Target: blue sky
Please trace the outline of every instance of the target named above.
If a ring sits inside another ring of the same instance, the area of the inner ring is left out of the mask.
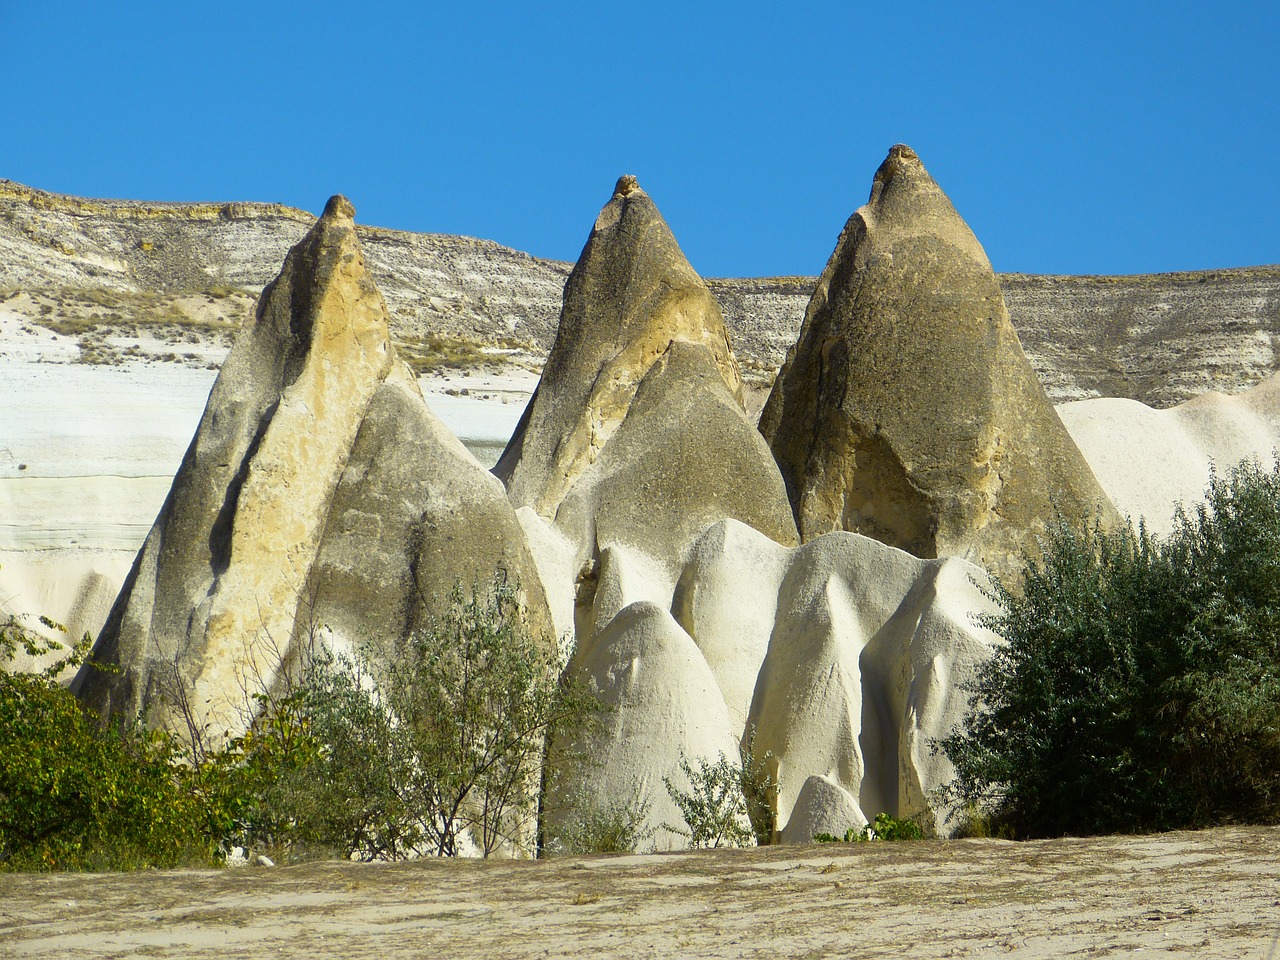
[[[1054,273],[1127,273],[1280,263],[1280,4],[1272,3],[802,3],[434,3],[132,2],[128,4],[0,0],[1,176],[57,192],[103,197],[278,201],[318,212],[331,192],[347,193],[365,224],[484,237],[539,255],[573,260],[619,173],[634,173],[662,209],[694,267],[705,276],[813,275],[821,269],[847,216],[866,199],[874,170],[893,142],[912,144],[983,243],[997,270]]]

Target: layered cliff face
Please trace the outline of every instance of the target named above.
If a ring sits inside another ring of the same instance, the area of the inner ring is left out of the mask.
[[[100,317],[106,330],[141,324],[150,328],[180,324],[184,333],[202,333],[201,325],[239,325],[245,311],[245,297],[257,296],[290,249],[316,222],[310,213],[274,203],[174,204],[82,199],[43,192],[0,180],[0,295],[38,322],[52,322],[75,306],[77,319]],[[426,365],[438,360],[440,342],[503,346],[525,345],[538,355],[546,350],[554,336],[567,264],[536,258],[480,239],[385,230],[361,225],[356,228],[370,273],[386,300],[390,333],[408,359],[420,358]],[[98,303],[75,304],[75,298],[99,290]]]
[[[231,332],[287,251],[314,222],[309,213],[269,203],[181,204],[83,200],[0,181],[0,292],[10,308],[38,322],[55,322],[77,297],[115,295],[110,304],[80,303],[80,315],[103,317],[104,330],[180,317]],[[1098,396],[1125,397],[1163,408],[1211,389],[1236,394],[1274,372],[1280,327],[1280,266],[1121,278],[998,275],[1014,327],[1054,403]],[[391,333],[405,354],[429,363],[441,357],[439,338],[480,345],[523,344],[540,357],[552,347],[569,263],[532,257],[485,240],[357,227],[370,268],[388,303]],[[815,281],[812,277],[709,280],[748,383],[768,382],[797,336]]]
[[[1003,275],[999,278],[1011,316],[1025,349],[1052,400],[1059,402],[1101,397],[1132,399],[1161,410],[1209,391],[1237,394],[1263,381],[1276,369],[1280,346],[1280,266],[1119,277]]]

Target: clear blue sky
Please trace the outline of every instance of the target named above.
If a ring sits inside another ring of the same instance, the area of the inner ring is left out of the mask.
[[[48,2],[0,0],[0,176],[71,195],[149,199],[278,201],[318,212],[331,192],[347,193],[365,224],[485,237],[538,255],[573,260],[619,173],[634,173],[662,209],[694,267],[706,276],[814,275],[821,269],[847,216],[866,199],[874,169],[895,141],[912,145],[982,241],[997,271],[1125,273],[1280,263],[1280,4],[1272,2],[875,3],[683,2],[582,3],[240,2]]]

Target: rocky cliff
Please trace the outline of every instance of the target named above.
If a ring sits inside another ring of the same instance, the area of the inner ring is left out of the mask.
[[[271,277],[273,268],[315,221],[309,213],[276,204],[236,203],[179,204],[89,200],[48,193],[0,179],[0,294],[7,306],[40,323],[84,327],[87,360],[111,359],[92,334],[107,324],[166,324],[167,336],[226,335],[249,314],[249,301]],[[1098,396],[1126,397],[1162,408],[1212,389],[1234,394],[1262,380],[1275,369],[1280,323],[1280,265],[1227,270],[1125,277],[998,276],[1014,327],[1051,400],[1056,402]],[[570,264],[533,257],[486,240],[357,227],[373,275],[389,306],[393,340],[415,367],[472,362],[523,346],[537,363],[551,347]],[[719,302],[746,377],[767,383],[797,336],[815,278],[709,279],[708,285]]]

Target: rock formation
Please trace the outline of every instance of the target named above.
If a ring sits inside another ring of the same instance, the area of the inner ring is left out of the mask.
[[[333,496],[295,631],[295,642],[305,639],[302,630],[321,629],[330,643],[337,641],[348,647],[382,645],[381,656],[371,666],[375,672],[395,665],[396,643],[425,625],[424,618],[443,611],[455,583],[467,590],[488,588],[496,574],[517,586],[528,629],[550,641],[557,636],[537,571],[526,546],[524,534],[501,485],[432,414],[407,369],[397,365],[372,398]]]
[[[844,838],[849,830],[860,831],[867,822],[855,798],[832,777],[823,775],[812,775],[804,781],[780,838],[785,843],[811,843],[818,834]]]
[[[954,828],[931,792],[951,777],[951,766],[929,746],[959,722],[968,701],[959,687],[990,654],[997,640],[972,618],[993,608],[978,586],[986,578],[978,568],[959,559],[921,560],[857,534],[836,532],[798,548],[782,547],[743,523],[728,518],[710,527],[696,543],[674,587],[640,551],[611,548],[602,555],[593,611],[601,625],[586,617],[571,669],[594,686],[612,708],[598,728],[575,731],[562,749],[591,759],[559,786],[559,796],[584,798],[587,808],[610,809],[647,800],[649,828],[680,824],[662,778],[681,783],[679,760],[734,758],[737,743],[751,743],[757,765],[780,786],[775,803],[776,824],[783,838],[807,842],[816,831],[841,835],[850,827],[859,828],[877,814],[933,817],[941,833]],[[668,831],[660,842],[680,847],[680,837]]]
[[[744,412],[740,375],[716,302],[681,252],[657,208],[632,177],[622,177],[599,216],[566,286],[561,324],[540,383],[494,473],[504,479],[516,507],[531,507],[570,541],[579,567],[613,544],[636,545],[668,569],[672,582],[683,560],[683,551],[707,526],[726,516],[736,517],[785,544],[797,541],[777,466]]]
[[[679,340],[671,342],[640,380],[625,417],[591,465],[583,471],[565,495],[556,513],[556,525],[574,542],[582,546],[627,543],[639,545],[653,557],[675,564],[705,528],[728,515],[744,521],[779,543],[794,544],[798,540],[779,473],[767,447],[719,376],[706,347]]]
[[[1211,391],[1168,409],[1153,409],[1135,400],[1103,397],[1058,406],[1061,418],[1117,509],[1136,523],[1141,518],[1150,532],[1164,537],[1172,531],[1177,505],[1191,511],[1202,501],[1213,467],[1222,472],[1246,458],[1270,465],[1280,447],[1280,373],[1235,397]]]
[[[994,609],[979,587],[986,579],[975,566],[954,558],[924,561],[861,536],[839,532],[825,535],[795,551],[778,591],[778,609],[767,654],[759,672],[749,719],[758,756],[770,755],[780,789],[777,801],[778,826],[785,831],[806,781],[815,774],[829,777],[856,800],[865,822],[883,811],[897,817],[934,816],[940,833],[954,828],[931,793],[953,776],[948,761],[932,752],[931,743],[959,723],[968,704],[962,686],[992,651],[997,638],[975,624],[975,615]]]
[[[513,512],[496,485],[427,412],[416,384],[389,348],[386,305],[365,268],[348,201],[334,196],[314,228],[289,253],[280,276],[264,290],[255,318],[239,335],[215,383],[195,437],[94,650],[93,661],[120,668],[117,674],[84,667],[72,687],[86,704],[105,714],[138,715],[185,732],[188,722],[216,739],[244,728],[250,694],[270,687],[291,657],[295,636],[328,624],[352,640],[390,628],[404,635],[422,599],[450,590],[455,575],[487,580],[501,567],[523,583],[542,625],[551,622]],[[480,541],[461,532],[454,510],[481,502],[494,520],[472,513]]]
[[[583,758],[559,786],[560,803],[552,818],[552,832],[564,813],[603,810],[641,800],[648,805],[647,823],[658,849],[681,848],[688,844],[676,831],[684,823],[664,784],[667,777],[681,790],[690,788],[679,767],[682,760],[696,765],[698,759],[738,758],[738,738],[715,680],[695,644],[664,607],[645,599],[628,603],[605,627],[580,647],[574,663],[575,673],[598,691],[606,709],[597,725],[573,732],[559,745],[560,755]]]
[[[1018,556],[1056,510],[1071,519],[1100,513],[1109,522],[1115,513],[1054,411],[1019,345],[991,267],[980,244],[910,148],[895,145],[875,175],[869,202],[850,217],[812,296],[798,341],[779,374],[759,424],[781,467],[804,541],[834,530],[855,530],[923,557],[959,555],[1002,573],[1016,569]]]
[[[567,284],[560,328],[544,374],[495,472],[506,480],[561,624],[571,607],[577,648],[569,669],[592,686],[612,709],[599,728],[573,732],[560,751],[590,757],[586,774],[564,784],[560,799],[579,808],[611,807],[645,797],[659,845],[681,846],[678,811],[664,790],[665,778],[682,783],[680,763],[736,756],[762,648],[745,654],[744,666],[728,650],[716,665],[738,679],[732,712],[702,651],[671,612],[673,595],[687,556],[707,528],[731,517],[780,550],[799,542],[782,480],[767,446],[744,411],[741,379],[716,302],[685,258],[653,203],[630,177],[622,177],[600,215]],[[683,590],[690,608],[698,608],[693,584]]]
[[[728,392],[741,403],[742,381],[718,307],[706,286],[688,264],[656,206],[632,176],[620,177],[611,200],[604,207],[566,284],[560,322],[539,386],[494,472],[504,481],[515,506],[531,505],[550,521],[569,487],[590,466],[626,415],[641,379],[676,339],[702,345]]]

